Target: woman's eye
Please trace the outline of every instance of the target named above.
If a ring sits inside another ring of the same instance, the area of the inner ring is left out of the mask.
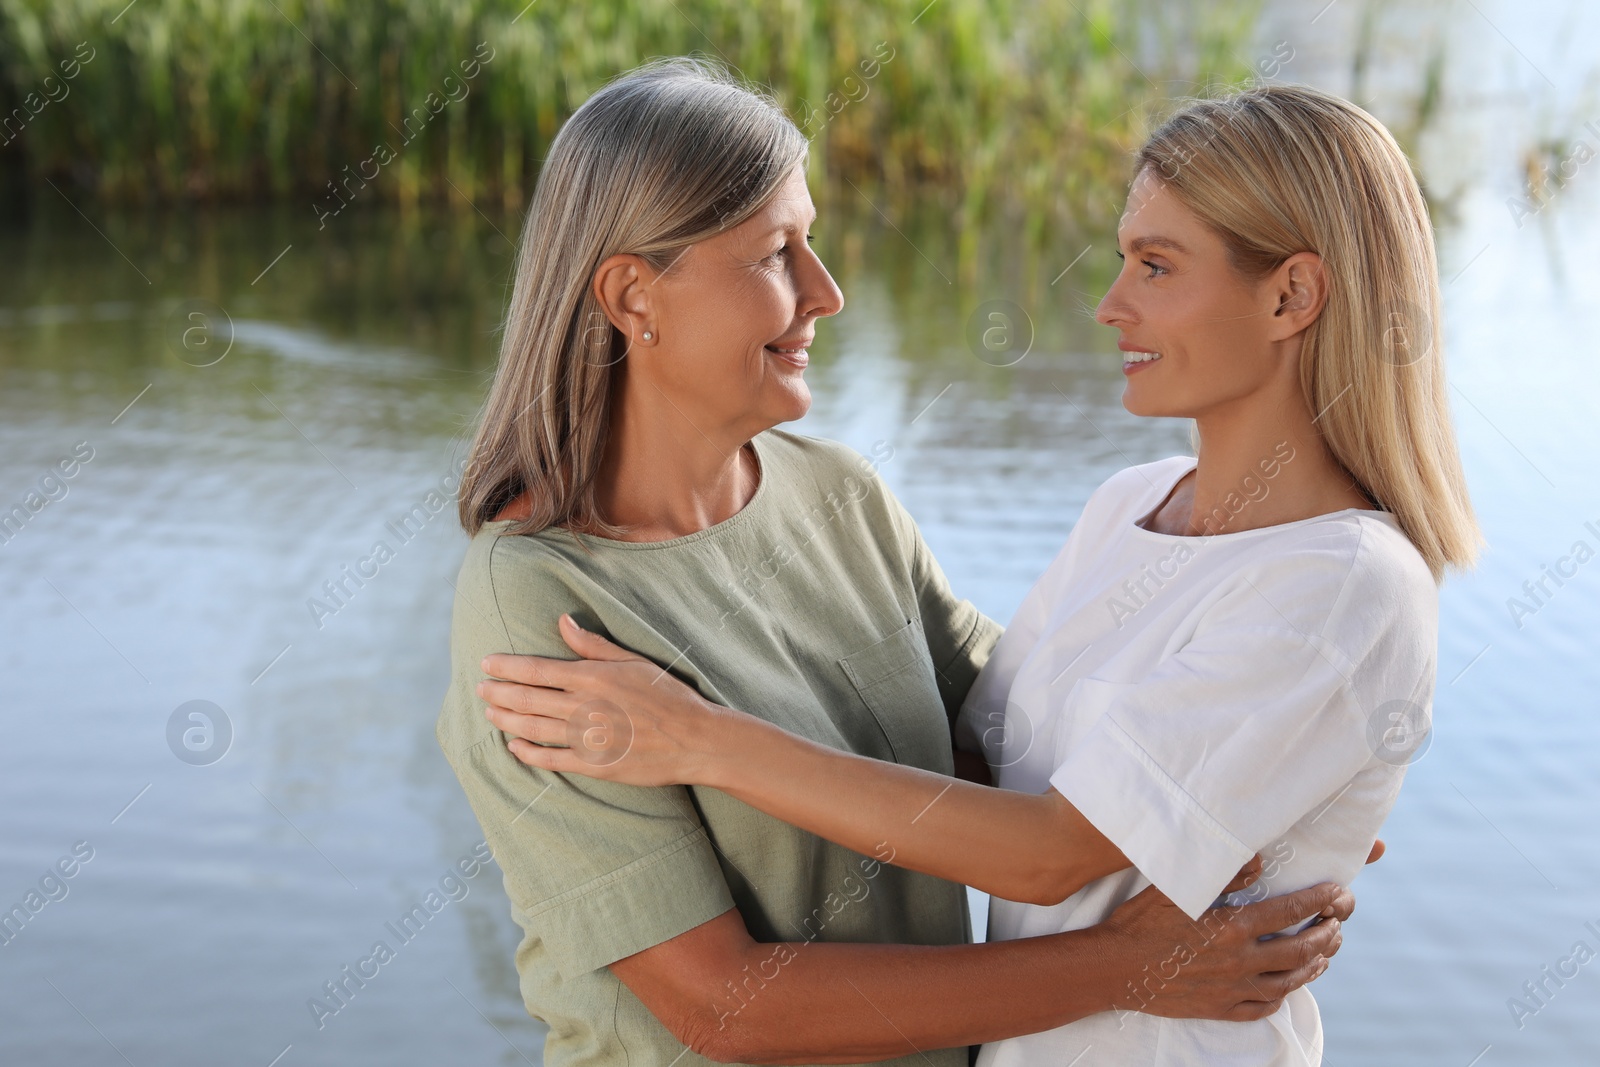
[[[1151,272],[1150,277],[1154,277],[1168,273],[1170,269],[1148,260],[1140,260],[1141,264],[1149,268]],[[1119,260],[1125,261],[1126,257],[1124,253],[1119,250],[1114,250],[1116,255]]]
[[[794,244],[786,244],[761,259],[762,264],[776,264],[794,254]],[[816,239],[813,235],[807,234],[804,239],[809,243]]]

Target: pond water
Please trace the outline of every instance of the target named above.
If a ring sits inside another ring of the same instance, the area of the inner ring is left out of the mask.
[[[0,907],[43,885],[47,902],[0,951],[0,1059],[7,1063],[261,1064],[538,1063],[543,1030],[523,1012],[511,963],[517,933],[493,869],[443,887],[443,906],[405,940],[389,929],[478,846],[478,829],[431,735],[447,672],[448,615],[464,537],[436,498],[490,373],[517,220],[353,212],[319,232],[309,208],[129,216],[67,205],[48,192],[0,240],[0,508],[39,492],[53,498],[0,546],[5,744],[0,750]],[[1578,170],[1555,203],[1519,224],[1505,203],[1522,181],[1517,152],[1542,138],[1600,146],[1600,106],[1588,92],[1598,19],[1577,4],[1452,6],[1448,106],[1418,143],[1426,178],[1445,204],[1440,239],[1453,402],[1467,472],[1489,545],[1479,570],[1444,587],[1435,734],[1384,832],[1391,853],[1357,881],[1360,908],[1337,963],[1316,987],[1329,1035],[1328,1064],[1591,1064],[1600,963],[1547,980],[1600,925],[1600,560],[1582,566],[1527,613],[1508,606],[1580,542],[1600,550],[1600,366],[1593,341],[1600,328],[1600,162]],[[1119,467],[1187,450],[1188,426],[1127,416],[1113,337],[1086,318],[1114,267],[1103,235],[1048,251],[1042,281],[957,288],[950,241],[845,202],[823,232],[849,307],[819,331],[806,432],[894,450],[882,473],[918,519],[957,590],[1003,621],[1063,541],[1089,492]],[[1354,5],[1275,5],[1262,26],[1262,55],[1295,51],[1285,75],[1348,92]],[[1412,92],[1433,22],[1402,6],[1375,44],[1374,107]],[[1011,367],[983,363],[962,342],[973,307],[985,300],[1012,300],[1033,323],[1033,347]],[[397,951],[337,1012],[316,1019],[307,1005],[383,939]],[[335,602],[327,594],[380,540],[394,556]]]

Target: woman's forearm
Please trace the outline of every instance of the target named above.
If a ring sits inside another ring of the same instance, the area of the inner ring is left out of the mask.
[[[697,1043],[715,1060],[766,1064],[859,1063],[990,1041],[1051,1028],[1109,1009],[1137,970],[1100,929],[981,945],[921,946],[805,943],[753,944],[752,959],[704,1021]]]
[[[1348,891],[1327,884],[1239,908],[1213,909],[1194,923],[1152,887],[1132,898],[1096,927],[1059,934],[974,945],[926,946],[752,941],[736,909],[610,966],[612,971],[679,1040],[704,1056],[724,1062],[803,1063],[859,1062],[990,1041],[1056,1027],[1101,1011],[1126,1010],[1169,1017],[1243,1021],[1263,1018],[1278,1008],[1280,998],[1319,975],[1342,940],[1337,921],[1323,922],[1291,937],[1262,937],[1312,915],[1348,916],[1354,902]],[[1229,888],[1243,888],[1250,878],[1242,875]]]
[[[881,856],[887,846],[898,865],[970,885],[1007,899],[1040,904],[1058,903],[1092,880],[1129,866],[1125,856],[1056,790],[1037,795],[985,787],[927,771],[850,754],[797,737],[764,720],[713,703],[654,664],[573,627],[564,616],[564,632],[575,650],[613,656],[611,663],[491,655],[483,663],[491,679],[478,685],[489,719],[510,736],[509,749],[525,764],[561,773],[576,773],[637,785],[690,784],[716,787],[775,817],[861,853]]]
[[[1056,903],[1090,881],[1128,866],[1127,859],[1055,791],[1040,795],[990,788],[919,769],[850,754],[798,737],[755,717],[733,712],[720,721],[702,772],[705,782],[773,816],[853,850],[1013,900],[1034,903]]]

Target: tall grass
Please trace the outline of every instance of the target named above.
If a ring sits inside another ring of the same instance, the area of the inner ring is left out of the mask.
[[[725,60],[776,95],[813,137],[812,176],[843,190],[848,183],[895,201],[931,188],[958,220],[972,223],[1008,211],[1031,238],[1105,212],[1104,196],[1158,100],[1246,74],[1254,4],[1173,0],[622,0],[578,3],[545,0],[137,0],[0,0],[0,112],[28,120],[0,151],[0,170],[27,187],[49,180],[119,202],[304,198],[334,206],[342,178],[346,198],[409,203],[430,199],[512,208],[525,203],[542,156],[564,117],[607,79],[652,56],[698,52]],[[466,95],[407,128],[407,116],[465,85]],[[59,68],[83,43],[95,54],[68,83]],[[69,91],[32,114],[49,76]],[[493,55],[469,81],[459,67],[476,53]],[[367,162],[380,144],[394,155],[385,166]],[[347,182],[364,164],[371,181]]]

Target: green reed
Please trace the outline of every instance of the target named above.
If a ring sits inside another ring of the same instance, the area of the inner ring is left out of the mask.
[[[696,52],[724,60],[773,92],[813,139],[813,184],[891,204],[932,193],[963,231],[1004,217],[1036,245],[1046,232],[1104,217],[1134,147],[1159,102],[1249,73],[1254,4],[1168,0],[761,0],[617,0],[589,3],[503,0],[136,0],[0,0],[0,112],[13,118],[0,136],[0,172],[20,186],[85,190],[114,203],[330,198],[344,180],[347,199],[412,204],[425,199],[509,210],[526,203],[540,161],[562,120],[604,81],[650,57]],[[61,62],[93,52],[68,81]],[[488,56],[469,80],[461,64]],[[378,145],[390,148],[389,162],[372,161]]]

